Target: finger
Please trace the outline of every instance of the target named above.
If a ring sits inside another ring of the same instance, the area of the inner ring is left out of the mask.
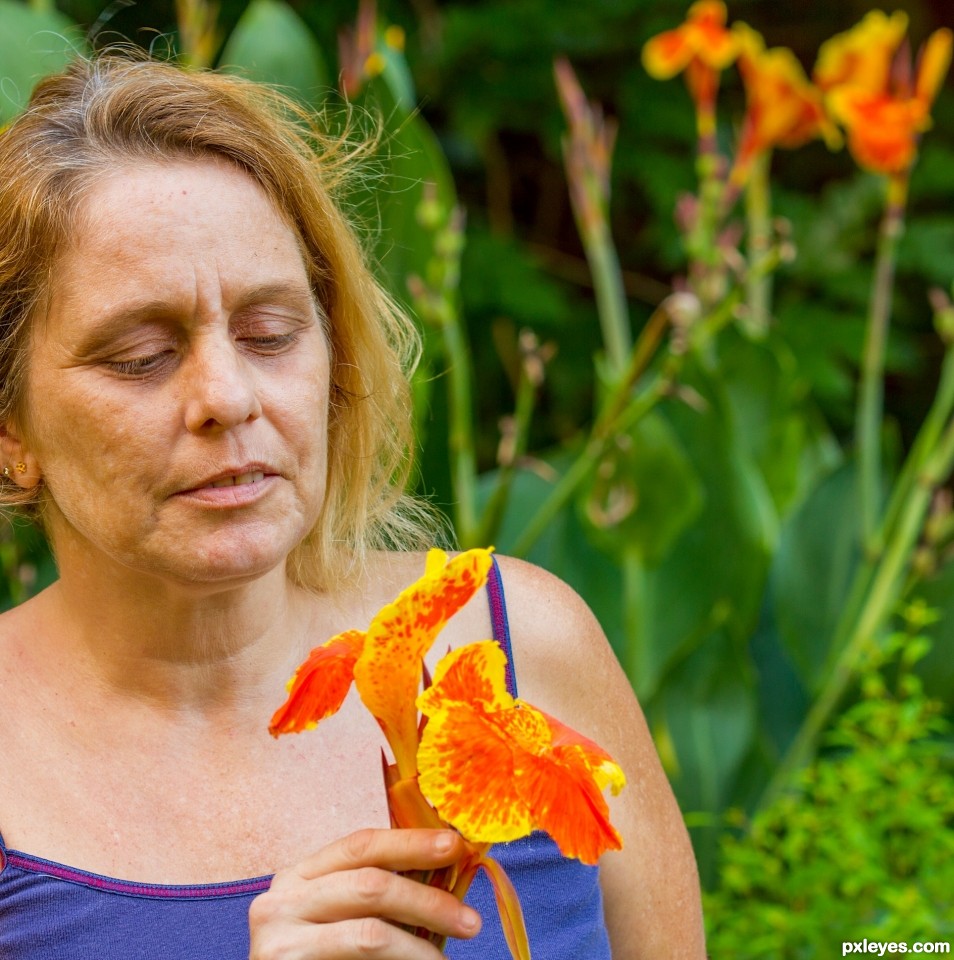
[[[317,924],[368,917],[377,917],[415,928],[421,927],[438,934],[463,938],[473,937],[481,927],[479,915],[447,891],[377,867],[361,867],[351,870],[339,871],[305,883],[295,894],[295,913],[303,920]]]
[[[371,866],[393,871],[424,870],[447,866],[460,860],[467,850],[465,843],[454,831],[423,829],[367,829],[352,833],[330,844],[298,865],[294,871],[303,879],[312,879],[339,871]]]
[[[365,918],[318,926],[302,924],[266,928],[252,937],[250,960],[269,960],[279,957],[283,960],[349,960],[353,958],[372,958],[376,960],[442,960],[442,953],[432,944],[377,918]]]

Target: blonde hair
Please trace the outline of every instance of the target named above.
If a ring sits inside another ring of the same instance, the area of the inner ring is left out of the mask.
[[[413,444],[409,376],[421,349],[417,329],[373,277],[355,233],[335,199],[352,167],[354,150],[344,138],[321,132],[316,119],[280,93],[257,83],[217,73],[192,71],[125,52],[113,52],[75,61],[64,73],[45,78],[37,87],[25,112],[0,135],[0,422],[21,422],[31,320],[45,301],[58,251],[68,242],[75,213],[87,190],[117,164],[212,156],[228,160],[254,179],[299,233],[316,302],[325,319],[332,357],[327,492],[318,522],[288,559],[292,579],[311,589],[330,589],[358,574],[370,549],[419,549],[436,539],[438,525],[426,506],[405,495]],[[42,491],[25,491],[5,478],[0,489],[0,503],[41,517]]]

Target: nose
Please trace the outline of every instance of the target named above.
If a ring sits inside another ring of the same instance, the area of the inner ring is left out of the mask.
[[[185,382],[185,420],[188,431],[195,433],[221,432],[258,418],[262,411],[253,370],[229,336],[211,334],[194,342],[181,369]]]

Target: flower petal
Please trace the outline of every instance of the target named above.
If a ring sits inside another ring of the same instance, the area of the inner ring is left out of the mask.
[[[307,658],[299,667],[287,685],[289,693],[285,703],[275,712],[269,725],[269,731],[273,736],[315,728],[319,721],[337,712],[346,697],[352,683],[354,667],[364,645],[365,632],[357,630],[350,630],[334,637],[323,645],[313,649]]]
[[[429,719],[423,733],[418,758],[420,790],[442,816],[470,840],[491,843],[515,839],[538,827],[550,833],[564,854],[594,864],[606,849],[619,849],[622,840],[609,821],[609,811],[601,791],[608,785],[616,794],[626,782],[622,770],[602,748],[552,717],[507,693],[504,678],[506,659],[498,645],[488,640],[455,650],[439,663],[432,686],[418,698],[419,707]]]
[[[512,707],[514,702],[506,687],[506,655],[496,641],[489,640],[468,644],[449,653],[437,664],[431,686],[419,696],[417,704],[422,713],[429,717],[446,708],[448,701],[469,703],[487,710]]]
[[[388,739],[403,777],[414,776],[417,741],[417,713],[415,702],[421,682],[423,659],[447,621],[470,599],[485,582],[491,563],[490,550],[474,549],[458,555],[448,563],[442,550],[429,551],[425,574],[377,614],[370,625],[362,653],[355,665],[354,678],[363,702],[378,721]]]
[[[558,747],[549,755],[540,757],[526,751],[514,759],[514,776],[520,795],[533,811],[536,825],[550,834],[564,856],[577,858],[587,864],[596,864],[605,850],[622,848],[622,840],[610,822],[608,806],[592,775],[589,763],[579,746]]]
[[[851,29],[833,36],[820,47],[813,75],[814,82],[822,91],[827,91],[843,85],[861,86],[870,93],[883,93],[887,91],[893,57],[907,31],[908,19],[904,12],[898,10],[889,17],[880,10],[872,10]]]
[[[950,29],[942,28],[933,32],[921,52],[917,70],[915,97],[929,107],[934,101],[950,66],[954,36]]]
[[[445,820],[453,825],[469,840],[490,843],[507,841],[528,835],[535,825],[530,810],[521,798],[514,785],[514,753],[506,734],[494,720],[493,715],[469,704],[449,702],[449,708],[434,712],[423,732],[417,758],[420,790]]]

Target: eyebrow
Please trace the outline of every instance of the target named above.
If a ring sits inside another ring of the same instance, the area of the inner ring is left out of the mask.
[[[178,303],[160,297],[131,303],[112,311],[107,311],[97,319],[94,329],[88,331],[76,345],[76,353],[83,355],[94,355],[112,346],[117,335],[137,324],[175,314],[179,309]],[[232,314],[240,313],[252,306],[276,301],[306,312],[314,313],[316,319],[320,321],[322,312],[316,298],[310,290],[294,282],[277,281],[260,285],[245,292],[234,305]]]

